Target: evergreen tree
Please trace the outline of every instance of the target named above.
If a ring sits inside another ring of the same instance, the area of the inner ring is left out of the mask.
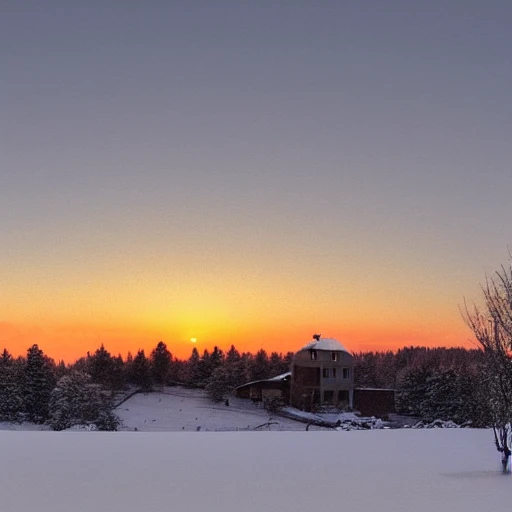
[[[230,377],[225,366],[217,366],[213,372],[207,385],[206,386],[206,391],[209,398],[214,401],[217,402],[223,401],[227,396],[227,395],[230,390]]]
[[[195,346],[192,351],[191,355],[187,362],[187,366],[185,374],[185,380],[187,384],[192,387],[196,387],[200,385],[202,375],[201,360],[198,351]]]
[[[426,395],[427,387],[427,381],[432,374],[431,370],[421,367],[412,367],[403,371],[399,378],[399,389],[396,395],[396,407],[399,412],[420,416],[422,413],[422,405]]]
[[[229,350],[226,354],[225,361],[225,363],[229,365],[234,364],[240,361],[241,357],[240,353],[239,352],[235,347],[236,346],[232,345],[231,346]]]
[[[23,409],[24,405],[23,398],[21,390],[19,370],[13,362],[11,358],[7,363],[3,362],[0,365],[0,421],[9,421],[13,422],[22,420]]]
[[[6,348],[4,348],[2,353],[0,356],[0,365],[10,365],[12,364],[14,360],[11,354],[10,354]]]
[[[111,385],[113,390],[119,390],[124,388],[126,384],[126,369],[125,364],[121,355],[119,354],[118,356],[113,358],[112,374],[110,380]]]
[[[170,382],[178,384],[187,385],[188,383],[188,360],[180,360],[174,357],[171,367]]]
[[[221,349],[220,349],[216,346],[215,346],[210,356],[209,360],[209,364],[210,368],[209,367],[210,374],[214,372],[217,368],[223,364],[224,360],[224,355]]]
[[[209,350],[205,349],[199,363],[199,379],[195,385],[200,387],[204,387],[207,383],[211,376],[212,371],[210,363],[210,355]]]
[[[91,356],[90,355],[88,351],[87,356],[88,357],[81,357],[69,366],[69,373],[76,371],[87,373],[89,369],[89,364],[88,362]]]
[[[139,350],[134,358],[129,371],[130,379],[132,383],[140,387],[145,391],[150,391],[152,386],[151,368],[148,359],[146,358],[144,350]]]
[[[256,354],[253,360],[251,370],[251,380],[258,380],[265,379],[270,377],[270,368],[268,356],[264,349],[260,349]]]
[[[426,387],[424,396],[420,406],[420,412],[423,419],[427,421],[432,421],[438,419],[445,421],[451,420],[458,423],[464,422],[467,418],[463,418],[464,412],[464,403],[469,397],[460,389],[458,376],[454,370],[436,370],[426,379]]]
[[[44,355],[43,351],[35,344],[27,350],[27,359],[24,371],[23,395],[26,414],[28,420],[37,423],[43,423],[48,418],[50,397],[55,381],[50,361]]]
[[[160,385],[168,384],[170,377],[172,362],[172,356],[165,343],[160,341],[152,352],[150,357],[152,374],[155,384]]]
[[[55,370],[55,378],[57,381],[62,377],[68,374],[69,370],[63,360],[60,360],[58,364],[56,365]]]
[[[115,361],[111,354],[106,349],[102,343],[100,347],[92,356],[88,354],[87,365],[88,372],[93,382],[112,389],[114,387],[112,382],[114,374]]]
[[[224,363],[224,367],[227,374],[228,386],[231,389],[248,381],[245,361],[233,344],[228,352],[227,352]]]
[[[92,383],[91,377],[85,373],[76,371],[61,378],[51,393],[49,423],[54,430],[62,430],[75,425],[82,425],[95,424],[99,430],[117,430],[120,421],[113,412],[113,406],[110,393],[103,391],[100,385]]]
[[[281,354],[277,353],[275,351],[271,353],[269,360],[269,372],[272,377],[275,376],[279,375],[284,372],[281,372],[282,366],[282,358]]]

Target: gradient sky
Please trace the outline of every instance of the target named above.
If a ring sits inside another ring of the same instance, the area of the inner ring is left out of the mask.
[[[234,343],[242,350],[293,350],[306,343],[315,331],[338,338],[351,350],[396,348],[405,345],[469,345],[470,334],[457,309],[464,298],[478,299],[480,282],[509,257],[512,211],[512,4],[509,0],[359,1],[95,1],[82,2],[3,0],[0,11],[0,344],[19,354],[35,341],[54,358],[73,359],[103,343],[114,353],[153,347],[161,338],[177,356],[188,356],[194,336],[199,349]]]

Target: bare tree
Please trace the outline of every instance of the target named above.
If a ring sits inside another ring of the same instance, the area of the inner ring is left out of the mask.
[[[482,384],[484,385],[491,412],[493,433],[497,450],[502,454],[502,464],[504,473],[510,472],[510,461],[512,445],[512,267],[507,268],[503,265],[482,287],[484,305],[481,309],[475,305],[469,308],[466,302],[462,312],[466,323],[471,329],[476,339],[485,353],[485,365]]]

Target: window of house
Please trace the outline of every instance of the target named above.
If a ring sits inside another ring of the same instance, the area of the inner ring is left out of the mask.
[[[338,353],[334,352],[331,352],[331,360],[334,361],[338,361]]]
[[[315,350],[311,350],[311,360],[317,360],[317,351]]]
[[[338,393],[338,402],[348,402],[349,400],[349,392],[346,390],[339,390]]]
[[[343,368],[343,379],[345,380],[350,378],[350,375],[349,368]]]
[[[323,368],[323,378],[325,379],[329,378],[329,369],[327,368]]]
[[[336,368],[332,368],[332,378],[335,379],[336,377]]]
[[[324,403],[333,403],[334,391],[330,390],[326,390],[325,392],[324,390],[324,395],[323,399]]]

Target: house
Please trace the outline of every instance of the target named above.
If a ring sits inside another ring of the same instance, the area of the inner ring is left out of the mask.
[[[295,353],[292,362],[291,371],[275,377],[253,381],[237,387],[234,394],[241,398],[249,398],[256,402],[265,401],[272,398],[280,398],[282,402],[301,409],[310,410],[320,405],[354,409],[367,416],[373,415],[383,417],[395,411],[395,391],[391,389],[359,388],[354,389],[353,357],[340,342],[331,338],[322,338],[316,334],[312,341]]]
[[[393,412],[395,408],[394,403],[395,393],[393,389],[354,388],[353,357],[338,340],[330,338],[325,338],[315,335],[312,341],[306,345],[295,354],[292,362],[291,371],[272,378],[253,381],[242,385],[235,389],[236,396],[259,402],[272,398],[280,398],[285,404],[289,403],[295,407],[308,410],[320,405],[326,406],[331,405],[343,408],[349,407],[358,411],[365,415],[372,415],[383,416]]]
[[[315,335],[313,340],[295,354],[292,363],[292,369],[290,394],[292,406],[308,409],[318,405],[331,405],[353,407],[353,390],[354,386],[353,367],[353,357],[338,340],[330,338],[321,338],[320,335]]]
[[[256,402],[264,401],[271,398],[281,398],[287,403],[289,398],[291,371],[272,378],[253,381],[239,386],[235,390],[235,395],[240,398],[249,398]]]

